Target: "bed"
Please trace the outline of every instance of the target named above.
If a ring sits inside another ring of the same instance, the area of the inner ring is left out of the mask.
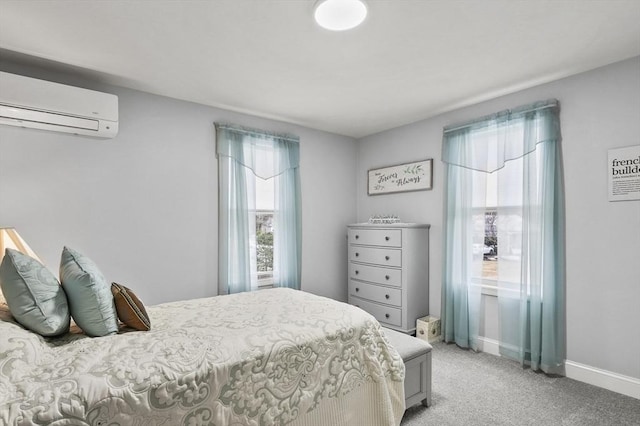
[[[127,425],[144,426],[165,425],[310,425],[399,425],[404,411],[404,365],[399,355],[388,343],[378,323],[373,317],[356,307],[300,291],[285,289],[271,289],[163,304],[147,308],[153,329],[146,332],[126,332],[93,339],[76,330],[57,338],[44,338],[25,329],[12,320],[7,310],[0,310],[0,425]]]

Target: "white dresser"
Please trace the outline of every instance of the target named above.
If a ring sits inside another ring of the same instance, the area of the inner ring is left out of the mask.
[[[429,271],[429,243],[428,234],[430,225],[420,224],[399,223],[380,225],[360,224],[348,225],[349,282],[348,301],[373,315],[383,326],[407,333],[415,332],[417,319],[429,314],[429,287],[428,283]]]

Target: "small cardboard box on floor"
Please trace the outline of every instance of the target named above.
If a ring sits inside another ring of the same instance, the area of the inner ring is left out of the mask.
[[[440,319],[436,317],[430,316],[425,316],[417,320],[416,329],[416,337],[429,342],[435,342],[441,340],[441,328]]]

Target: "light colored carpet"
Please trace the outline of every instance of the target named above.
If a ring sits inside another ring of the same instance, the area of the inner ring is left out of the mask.
[[[418,405],[408,409],[400,426],[445,425],[569,425],[583,426],[628,425],[640,426],[640,400],[629,397],[567,378],[551,377],[522,368],[519,363],[484,353],[476,353],[443,343],[435,343],[432,356],[433,364],[433,397],[432,406],[428,408]]]

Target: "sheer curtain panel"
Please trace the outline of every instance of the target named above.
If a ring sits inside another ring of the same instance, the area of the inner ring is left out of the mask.
[[[275,153],[276,170],[283,170],[276,178],[275,185],[275,204],[276,208],[274,240],[274,286],[299,289],[301,278],[301,239],[302,235],[301,222],[301,196],[299,170],[299,150],[297,142],[284,140],[276,146]]]

